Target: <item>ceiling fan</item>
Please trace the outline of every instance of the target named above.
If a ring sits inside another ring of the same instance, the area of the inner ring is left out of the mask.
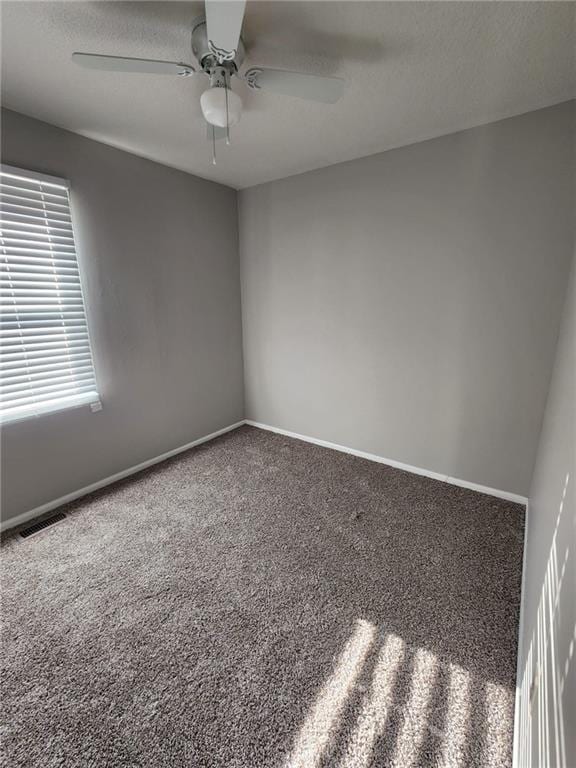
[[[198,17],[192,23],[192,51],[197,63],[196,67],[185,63],[76,52],[71,56],[74,62],[86,68],[107,71],[170,75],[186,77],[198,74],[207,76],[210,82],[209,87],[202,93],[200,101],[202,112],[207,124],[208,137],[212,142],[214,165],[216,161],[216,140],[224,138],[230,144],[230,128],[239,121],[242,113],[242,99],[231,88],[231,77],[239,77],[254,91],[264,90],[324,103],[335,103],[342,95],[344,84],[343,79],[260,67],[250,67],[241,77],[239,71],[245,57],[245,48],[240,34],[246,5],[245,0],[205,0],[205,16]]]

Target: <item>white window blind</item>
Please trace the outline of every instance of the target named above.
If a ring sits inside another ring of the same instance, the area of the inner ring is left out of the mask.
[[[64,180],[2,165],[0,169],[0,266],[0,420],[4,422],[74,406],[99,401],[76,253],[69,200],[69,185]]]

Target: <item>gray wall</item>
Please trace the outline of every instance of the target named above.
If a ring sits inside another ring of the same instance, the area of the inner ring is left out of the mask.
[[[243,393],[236,191],[136,157],[12,112],[2,111],[2,162],[70,178],[74,222],[97,375],[104,411],[94,414],[86,407],[19,422],[2,428],[2,518],[9,518],[242,419]]]
[[[574,101],[500,122],[242,191],[239,203],[246,404],[247,418],[505,491],[528,495],[560,319],[560,308],[571,256]]]
[[[576,659],[574,646],[576,639],[576,459],[575,451],[576,429],[575,395],[576,387],[576,260],[567,296],[562,332],[560,338],[529,501],[523,598],[523,615],[519,653],[519,683],[521,693],[517,724],[517,751],[519,768],[529,768],[540,764],[552,766],[576,766],[576,731],[574,727],[574,714],[576,710]],[[545,712],[543,721],[547,721],[548,739],[543,739],[543,730],[538,728],[538,711]],[[538,645],[537,630],[539,625],[546,638],[546,653],[542,652],[543,644]],[[536,680],[532,707],[528,704],[532,681]],[[547,761],[538,757],[547,753]]]

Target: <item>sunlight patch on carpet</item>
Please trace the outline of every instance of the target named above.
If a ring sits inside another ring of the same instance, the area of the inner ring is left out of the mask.
[[[357,620],[354,632],[341,653],[333,673],[320,692],[298,735],[293,751],[286,764],[287,768],[316,768],[326,747],[329,743],[331,736],[337,728],[340,714],[359,675],[375,637],[376,629],[374,625],[364,620]]]

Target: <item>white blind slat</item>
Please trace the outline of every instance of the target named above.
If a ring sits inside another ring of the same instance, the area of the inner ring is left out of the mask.
[[[58,265],[54,263],[34,263],[30,264],[20,261],[6,268],[5,272],[9,272],[11,276],[21,273],[30,273],[67,275],[66,274],[75,276],[79,274],[76,265],[72,264],[66,266]],[[3,263],[0,259],[0,265]]]
[[[9,361],[15,355],[27,354],[29,352],[57,349],[64,350],[85,346],[85,341],[81,339],[75,340],[64,336],[61,340],[55,341],[35,341],[13,344],[9,342],[5,344],[2,342],[3,349],[2,354],[4,360]],[[22,350],[25,346],[25,351]]]
[[[79,310],[69,311],[58,310],[54,311],[53,309],[37,311],[37,307],[26,313],[22,311],[19,314],[14,311],[14,307],[2,308],[2,322],[28,322],[32,323],[36,320],[44,320],[53,319],[66,321],[70,317],[80,318],[84,316],[83,309]],[[11,310],[4,316],[4,309]]]
[[[5,249],[8,253],[12,247],[17,248],[30,248],[35,249],[44,244],[45,246],[47,239],[50,246],[50,252],[59,250],[67,253],[71,251],[75,254],[75,245],[68,239],[47,237],[36,233],[27,234],[26,238],[15,236],[7,230],[3,228],[2,235]]]
[[[50,319],[52,320],[28,321],[17,321],[9,322],[7,321],[0,323],[0,335],[9,335],[17,331],[26,333],[31,332],[39,333],[45,330],[51,331],[51,329],[58,330],[64,327],[69,327],[72,331],[85,325],[78,325],[73,320],[74,324],[69,326],[59,319]]]
[[[10,375],[10,370],[5,377],[6,387],[27,380],[43,381],[56,380],[60,378],[85,374],[91,374],[91,365],[77,366],[70,366],[61,363],[60,367],[49,366],[45,366],[34,369],[29,369],[27,373],[23,374],[19,372],[15,372],[19,375]]]
[[[75,386],[79,383],[83,384],[90,380],[92,388],[94,380],[91,370],[82,372],[75,370],[69,373],[58,376],[37,376],[26,379],[22,376],[22,380],[30,381],[33,385],[35,394],[44,391],[48,391],[49,388],[54,389],[62,388],[70,384]],[[9,396],[13,394],[16,398],[23,390],[22,381],[18,379],[13,379],[10,383],[2,387],[2,396]]]
[[[73,232],[67,182],[2,165],[0,173],[0,421],[9,421],[99,400],[98,396]]]
[[[0,285],[9,285],[19,287],[26,285],[52,285],[55,283],[59,285],[64,285],[69,287],[79,282],[79,275],[74,273],[65,273],[57,274],[48,272],[44,273],[26,272],[10,272],[7,280],[0,275]]]
[[[5,214],[3,217],[3,222],[6,227],[19,228],[19,231],[23,230],[31,233],[40,230],[49,230],[55,233],[72,233],[71,223],[51,220],[49,217],[45,217],[30,216],[22,214]]]
[[[20,296],[29,297],[30,301],[44,298],[49,299],[57,298],[59,293],[61,294],[61,303],[67,303],[69,297],[72,302],[78,297],[72,295],[80,291],[80,282],[75,283],[55,282],[47,278],[44,285],[35,287],[27,285],[27,283],[35,282],[29,280],[11,281],[7,273],[0,274],[0,301],[8,303],[18,301]]]
[[[8,345],[5,347],[17,345],[19,348],[23,339],[27,346],[36,342],[43,341],[57,341],[61,340],[65,346],[69,340],[80,340],[87,337],[87,333],[84,329],[74,332],[69,332],[66,328],[59,332],[43,333],[33,332],[29,330],[27,333],[13,333],[9,335],[2,335],[0,343]]]
[[[52,324],[53,325],[45,326],[32,327],[34,326],[6,328],[0,327],[0,338],[8,338],[12,336],[17,336],[21,335],[32,336],[37,335],[43,338],[54,334],[59,335],[63,333],[69,334],[78,333],[86,333],[85,326],[81,325],[68,326],[63,324],[59,325]]]
[[[0,190],[0,197],[1,205],[22,205],[42,211],[55,211],[65,214],[69,214],[69,207],[67,202],[64,202],[62,198],[56,199],[50,199],[46,196],[41,195],[37,196],[33,196],[23,193],[16,194],[12,192],[7,192]],[[2,185],[2,189],[6,189],[5,185]]]
[[[20,255],[24,256],[28,254],[35,256],[42,256],[50,258],[56,257],[59,258],[72,258],[74,261],[76,256],[75,250],[70,251],[68,246],[58,247],[53,245],[49,242],[38,243],[33,246],[15,246],[6,244],[5,239],[2,237],[2,250],[3,254],[16,256]]]
[[[17,222],[11,223],[4,220],[2,230],[4,235],[9,238],[44,238],[49,236],[51,240],[57,239],[69,243],[73,243],[73,237],[71,233],[64,230],[56,232],[47,232],[48,225],[34,225],[34,229],[30,225],[22,222]]]
[[[67,223],[71,223],[71,219],[69,215],[52,207],[41,208],[40,206],[27,205],[23,202],[12,202],[0,201],[0,212],[10,214],[16,214],[40,221],[46,221],[48,217],[56,222]]]
[[[0,368],[3,376],[5,371],[30,370],[38,366],[62,362],[71,365],[85,361],[90,358],[89,353],[78,353],[74,354],[70,352],[68,353],[52,354],[48,355],[38,354],[34,355],[30,354],[20,359],[13,358],[9,361],[0,363]],[[26,360],[26,365],[22,366],[22,359]]]
[[[58,267],[70,267],[77,264],[75,258],[69,258],[63,259],[54,257],[33,255],[17,254],[12,252],[4,258],[0,253],[0,263],[9,264],[19,264],[45,266],[53,264]]]
[[[67,196],[64,190],[60,192],[52,188],[49,192],[47,187],[44,191],[40,191],[32,185],[5,178],[2,184],[2,190],[7,194],[12,193],[18,195],[24,195],[36,198],[54,200],[67,205]]]

